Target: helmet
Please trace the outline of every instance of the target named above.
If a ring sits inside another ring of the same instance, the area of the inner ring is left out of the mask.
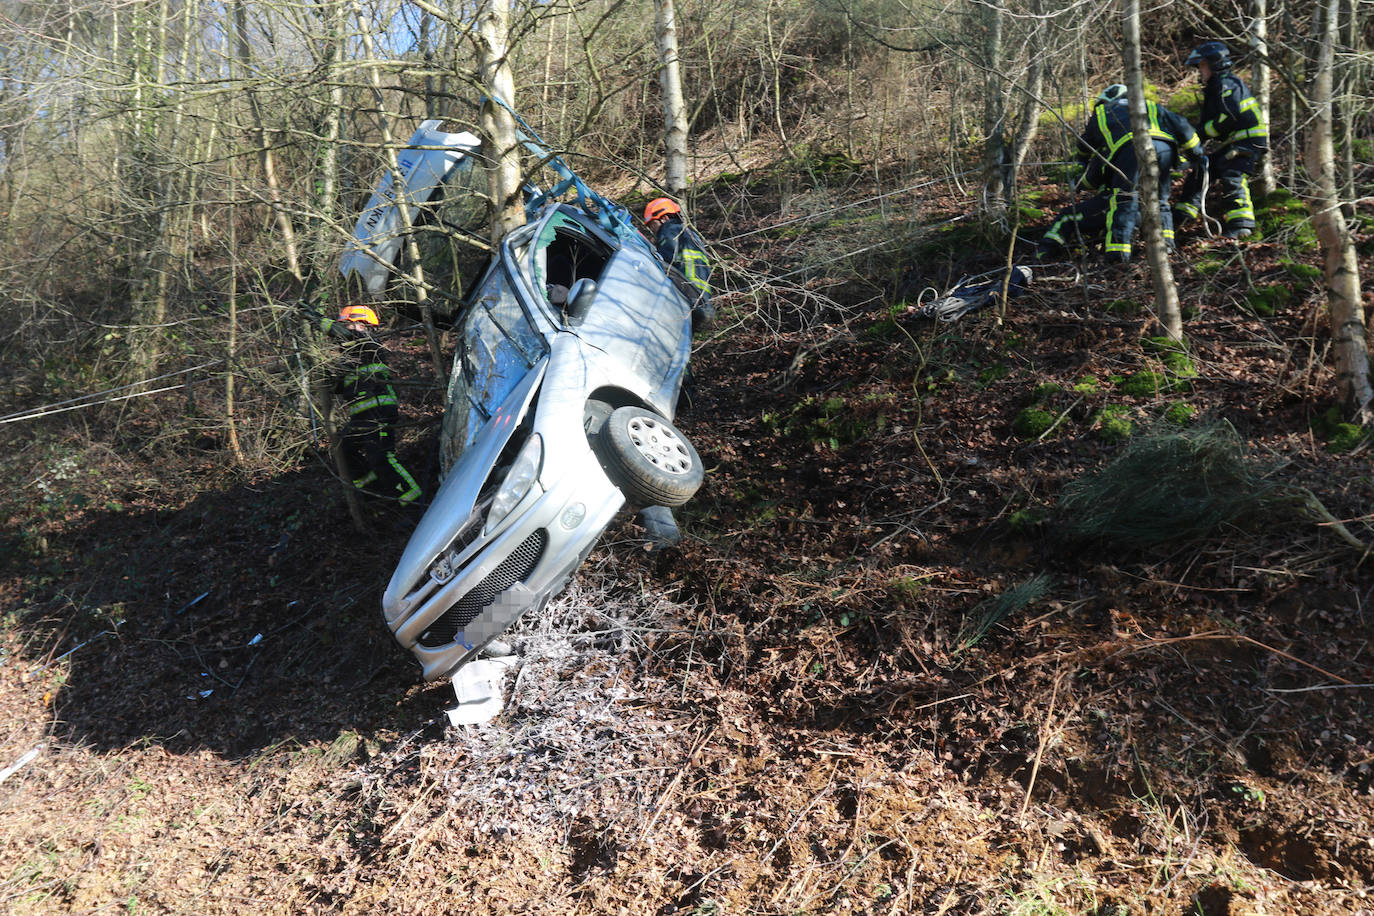
[[[1208,41],[1193,49],[1185,61],[1185,66],[1195,66],[1205,59],[1213,70],[1225,70],[1231,68],[1232,62],[1228,47],[1220,41]]]
[[[650,201],[646,206],[644,213],[644,219],[646,223],[672,215],[681,213],[681,207],[670,199],[665,197],[661,197]]]
[[[377,327],[380,323],[378,317],[374,310],[367,306],[353,305],[343,307],[339,314],[339,320],[350,322],[360,322]]]
[[[1098,97],[1098,101],[1109,104],[1127,100],[1128,88],[1123,84],[1115,83],[1108,86],[1102,91]]]

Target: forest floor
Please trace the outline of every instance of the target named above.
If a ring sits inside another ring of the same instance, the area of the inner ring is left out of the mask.
[[[836,180],[723,186],[700,220],[726,262],[718,326],[698,341],[692,397],[677,417],[709,467],[705,487],[680,513],[682,545],[651,552],[631,519],[616,521],[568,590],[514,636],[522,658],[504,712],[485,726],[449,726],[450,687],[424,684],[379,619],[380,593],[420,511],[368,503],[369,533],[358,536],[322,459],[246,474],[170,404],[84,421],[77,412],[3,432],[8,492],[0,503],[0,910],[9,913],[931,914],[1374,914],[1374,565],[1310,512],[1271,505],[1222,527],[1135,549],[1068,534],[1087,511],[1061,512],[1060,495],[1146,437],[1231,428],[1260,489],[1307,487],[1355,539],[1374,544],[1371,447],[1334,454],[1320,436],[1334,389],[1315,250],[1296,221],[1239,246],[1187,231],[1174,263],[1187,316],[1188,364],[1154,351],[1145,266],[1052,265],[998,317],[990,307],[948,324],[919,318],[900,301],[994,267],[1006,257],[965,230],[954,201],[909,194],[868,210],[830,211],[879,189]],[[425,382],[424,344],[414,334],[390,342],[408,379],[404,458],[432,482],[439,394]],[[1368,219],[1362,221],[1362,270],[1374,271]],[[871,241],[876,254],[826,263]],[[1028,215],[1032,240],[1048,216]]]

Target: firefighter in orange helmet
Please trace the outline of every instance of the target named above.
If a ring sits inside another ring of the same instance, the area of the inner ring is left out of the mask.
[[[349,419],[340,434],[341,453],[354,486],[363,491],[409,505],[421,496],[421,487],[395,455],[392,431],[399,417],[398,401],[382,348],[370,331],[380,325],[376,312],[365,304],[342,307],[337,321],[328,322],[328,333],[342,339],[343,370],[336,380],[334,390],[348,411]]]
[[[692,309],[693,329],[706,328],[714,319],[715,311],[710,299],[710,284],[711,266],[702,241],[683,221],[681,206],[669,198],[661,197],[650,201],[644,210],[644,221],[652,234],[655,246],[662,260],[680,272],[696,291]]]

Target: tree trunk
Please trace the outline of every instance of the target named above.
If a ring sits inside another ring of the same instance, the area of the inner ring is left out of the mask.
[[[1267,55],[1269,50],[1268,41],[1268,0],[1252,0],[1252,17],[1248,33],[1251,48],[1255,51],[1252,72],[1252,89],[1259,108],[1261,117],[1266,124],[1272,125],[1271,110],[1271,82]],[[1260,173],[1255,178],[1255,191],[1261,200],[1271,194],[1276,186],[1275,170],[1271,156],[1266,155],[1263,159]]]
[[[1020,169],[1038,131],[1038,117],[1041,105],[1040,100],[1043,92],[1045,67],[1044,38],[1046,26],[1043,18],[1043,0],[1033,0],[1032,7],[1033,16],[1027,43],[1028,65],[1026,84],[1018,114],[1018,129],[1010,152],[1006,178],[1005,198],[1008,208],[1016,207],[1015,198]]]
[[[1355,181],[1355,145],[1358,137],[1357,118],[1369,100],[1357,97],[1358,83],[1358,29],[1356,0],[1342,0],[1340,26],[1343,33],[1342,45],[1347,59],[1341,66],[1337,83],[1339,87],[1339,107],[1335,109],[1342,132],[1340,180],[1343,213],[1346,220],[1354,220],[1356,216],[1355,200],[1358,196]]]
[[[487,98],[482,105],[480,119],[483,135],[483,154],[490,164],[489,187],[494,206],[490,240],[495,247],[508,233],[524,224],[524,210],[521,195],[522,178],[514,116],[504,107]],[[477,14],[477,38],[481,82],[491,96],[511,106],[515,104],[515,84],[509,57],[509,5],[503,0],[485,0]]]
[[[1181,310],[1160,219],[1160,170],[1151,135],[1145,96],[1141,57],[1139,0],[1123,0],[1123,55],[1132,127],[1132,140],[1139,167],[1137,186],[1143,238],[1150,270],[1158,315],[1166,335],[1177,342],[1183,340]]]
[[[1002,58],[1003,0],[987,0],[982,6],[983,46],[983,131],[985,137],[983,171],[983,209],[990,221],[1002,222],[1006,216],[1004,197],[1004,143],[1005,97],[1003,91]]]
[[[299,281],[302,277],[298,249],[294,229],[284,204],[277,175],[271,135],[268,131],[251,74],[252,66],[252,55],[243,0],[235,0],[233,7],[233,24],[235,39],[235,53],[240,65],[240,79],[244,80],[253,127],[254,138],[270,204],[280,236],[290,273]]]
[[[1333,138],[1333,97],[1335,51],[1341,0],[1320,0],[1314,14],[1315,57],[1309,61],[1309,128],[1303,155],[1311,183],[1309,205],[1323,255],[1325,280],[1338,397],[1347,418],[1366,426],[1374,425],[1374,391],[1369,380],[1369,356],[1354,241],[1341,212]]]
[[[404,244],[411,271],[409,278],[420,310],[436,378],[446,385],[447,373],[433,317],[433,312],[413,226],[410,201],[405,192],[404,174],[400,167],[396,150],[397,146],[386,112],[380,74],[371,33],[364,20],[361,5],[355,3],[355,12],[359,19],[361,37],[368,60],[373,62],[367,69],[372,90],[380,115],[379,119],[386,163],[391,175],[392,186],[405,240]]]
[[[688,123],[683,95],[673,0],[656,0],[655,38],[660,64],[659,78],[665,127],[666,167],[665,186],[669,193],[680,197],[687,190],[688,140]]]

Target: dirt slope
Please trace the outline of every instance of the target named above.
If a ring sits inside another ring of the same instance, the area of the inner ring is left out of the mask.
[[[939,249],[893,220],[880,231],[913,246],[859,267],[807,270],[756,295],[725,293],[720,326],[698,348],[693,396],[678,418],[710,466],[706,488],[681,514],[683,546],[650,554],[630,520],[614,525],[570,591],[517,636],[525,657],[506,711],[492,725],[461,730],[446,725],[447,688],[423,686],[378,619],[379,593],[418,513],[371,504],[369,536],[355,536],[335,485],[319,462],[247,478],[224,471],[221,454],[154,446],[164,417],[125,418],[115,436],[65,421],[10,437],[0,627],[0,768],[24,762],[0,782],[0,908],[7,912],[388,913],[1356,914],[1374,912],[1374,733],[1370,724],[1374,572],[1326,528],[1295,516],[1136,552],[1068,541],[1053,508],[1064,486],[1122,453],[1124,426],[1227,420],[1278,480],[1307,487],[1360,538],[1373,542],[1370,448],[1334,455],[1312,430],[1331,390],[1319,289],[1290,266],[1316,260],[1281,234],[1241,248],[1189,235],[1179,256],[1193,377],[1139,343],[1149,332],[1144,268],[1053,267],[996,322],[985,312],[945,327],[890,306],[898,287],[944,286],[1001,258],[969,241]],[[707,233],[730,242],[735,282],[808,266],[816,250],[841,250],[872,227],[833,219],[801,239],[710,222]],[[436,396],[412,389],[405,456],[431,475]],[[408,376],[424,379],[423,344],[411,337],[392,342]],[[1254,289],[1288,287],[1272,316],[1254,314]],[[1043,436],[1016,423],[1030,406],[1056,424]],[[1146,369],[1166,380],[1164,390],[1127,384]],[[1030,597],[996,621],[993,610],[1008,593]],[[914,222],[952,214],[927,198]]]

